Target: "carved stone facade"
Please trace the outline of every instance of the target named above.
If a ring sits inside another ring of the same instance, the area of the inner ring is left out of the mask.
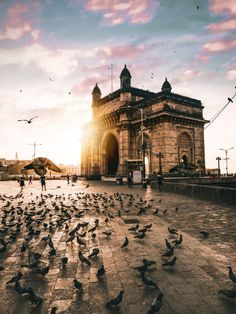
[[[131,86],[131,76],[129,71],[125,66],[120,75],[121,88],[102,98],[100,88],[96,85],[92,93],[92,99],[93,121],[86,126],[86,130],[82,145],[81,171],[83,175],[93,176],[106,175],[127,175],[126,160],[141,160],[145,155],[145,161],[148,165],[148,171],[151,173],[159,171],[159,160],[156,155],[161,152],[163,156],[161,160],[162,166],[162,171],[165,173],[182,161],[200,165],[201,171],[205,170],[204,139],[204,130],[203,107],[201,101],[173,93],[171,85],[166,79],[162,86],[162,90],[156,93],[132,87]],[[143,142],[145,145],[145,151],[142,150],[142,145],[141,116],[143,112]]]

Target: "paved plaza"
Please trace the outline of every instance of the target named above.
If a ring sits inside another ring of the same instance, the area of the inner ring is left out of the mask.
[[[220,206],[213,203],[193,199],[148,188],[144,189],[137,185],[130,189],[116,184],[90,181],[80,181],[69,185],[63,180],[47,181],[47,191],[41,192],[39,181],[34,181],[30,186],[27,181],[22,196],[16,197],[20,189],[16,181],[0,182],[0,208],[1,212],[0,229],[1,239],[5,239],[0,245],[0,264],[3,268],[0,272],[0,313],[26,314],[31,313],[49,313],[55,307],[57,313],[101,314],[105,313],[138,314],[155,313],[154,308],[150,309],[154,298],[163,293],[162,305],[159,312],[168,314],[173,313],[186,314],[190,313],[213,314],[236,313],[236,298],[232,300],[217,292],[222,289],[233,289],[233,284],[228,275],[228,265],[236,272],[236,234],[235,229],[236,213],[235,209]],[[167,250],[165,239],[169,242],[179,239],[181,233],[183,237],[182,245],[176,246],[173,254],[169,259],[162,256]],[[17,291],[15,283],[5,284],[20,271],[23,275],[18,282],[22,288],[33,288],[34,295]],[[118,306],[106,307],[108,301],[118,295],[120,291],[124,291],[122,301]],[[143,265],[143,258],[157,262],[142,273],[135,268]],[[78,255],[79,251],[90,261],[91,265],[83,264]],[[163,263],[172,260],[173,256],[177,257],[175,265],[162,267]],[[96,271],[104,264],[105,274],[99,278]],[[73,282],[75,278],[82,283],[82,289],[76,289]],[[139,230],[144,229],[142,233],[127,230],[139,224]],[[171,236],[168,227],[177,229],[178,236]],[[49,270],[43,278],[39,271],[48,266]],[[94,248],[99,249],[98,255],[88,258]],[[37,265],[32,265],[31,252],[41,254],[32,261]],[[147,285],[143,278],[150,279],[157,286]],[[205,237],[199,232],[203,230],[208,231],[210,236]],[[127,236],[129,243],[126,248],[121,248]],[[68,257],[68,264],[62,265],[62,257]],[[95,230],[90,232],[94,226]]]

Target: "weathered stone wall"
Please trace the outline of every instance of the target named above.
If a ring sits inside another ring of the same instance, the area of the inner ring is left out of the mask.
[[[167,192],[170,192],[184,195],[215,202],[219,204],[225,205],[236,206],[236,189],[234,188],[228,188],[212,186],[203,185],[199,185],[180,183],[166,182],[165,181],[163,190]],[[152,186],[155,187],[156,183],[153,183]]]

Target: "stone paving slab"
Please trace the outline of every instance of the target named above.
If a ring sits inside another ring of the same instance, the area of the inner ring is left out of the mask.
[[[41,199],[38,182],[33,182],[33,186],[27,186],[23,194],[24,198],[11,199],[11,206],[20,207],[26,212],[34,212],[49,209],[43,222],[54,224],[60,213],[69,212],[72,218],[67,221],[70,232],[79,222],[88,221],[90,226],[83,231],[86,231],[93,225],[96,217],[100,220],[94,241],[88,233],[85,237],[87,247],[79,246],[75,240],[71,243],[65,243],[69,235],[64,226],[55,228],[51,232],[41,224],[32,226],[41,230],[41,234],[34,237],[29,246],[33,250],[42,254],[41,262],[51,267],[44,280],[37,274],[26,268],[21,268],[22,261],[27,259],[27,253],[20,253],[20,247],[25,239],[27,230],[24,223],[21,231],[14,242],[10,243],[6,252],[0,253],[0,263],[5,269],[0,272],[0,313],[49,313],[53,305],[58,307],[57,313],[114,313],[127,314],[146,313],[153,300],[161,290],[164,294],[163,305],[159,313],[236,313],[236,302],[219,297],[217,293],[219,289],[232,288],[232,283],[228,278],[228,271],[226,267],[230,265],[236,270],[235,238],[232,232],[234,223],[229,220],[234,218],[234,210],[210,203],[193,200],[189,198],[149,189],[145,190],[139,187],[130,188],[92,182],[88,188],[80,182],[71,186],[62,181],[49,181],[48,190]],[[171,271],[164,270],[161,265],[164,261],[161,256],[165,250],[165,239],[172,240],[167,230],[170,225],[177,228],[183,236],[183,245],[175,250],[177,260],[175,268]],[[12,287],[6,287],[5,282],[21,270],[23,274],[22,284],[33,288],[35,292],[43,298],[42,304],[34,308],[26,295],[20,297]],[[143,284],[140,274],[134,268],[142,263],[143,258],[155,260],[157,264],[150,268],[148,275],[161,289],[148,288]],[[135,224],[124,223],[129,219],[138,219],[140,226],[152,223],[151,231],[147,231],[144,240],[135,239],[129,228]],[[0,195],[16,195],[19,190],[16,182],[0,182]],[[118,294],[119,290],[124,290],[124,298],[118,309],[108,310],[104,305],[108,300]],[[100,250],[98,257],[91,259],[91,267],[81,264],[78,258],[79,248],[86,257],[97,246]],[[217,227],[221,234],[210,234],[209,239],[202,239],[199,235],[199,230],[206,226],[212,228]],[[54,257],[49,257],[49,248],[41,238],[49,234],[50,234],[58,254]],[[76,291],[73,286],[74,277],[83,282],[83,293]],[[104,278],[98,279],[95,272],[103,263],[106,271]],[[227,228],[224,235],[221,226],[222,220],[212,218],[220,216],[226,222]],[[120,249],[126,235],[130,241],[128,249]],[[64,270],[61,266],[62,256],[67,256],[69,260]],[[137,216],[140,207],[146,207],[146,213]],[[78,211],[84,211],[84,215],[81,219],[75,217]],[[112,233],[109,238],[102,232],[109,229]],[[105,222],[108,212],[115,217]],[[98,201],[94,197],[94,193],[102,193]],[[0,199],[0,209],[8,201]],[[114,193],[118,191],[122,194],[115,200]],[[58,204],[59,210],[52,206],[53,201]],[[158,216],[153,214],[158,206],[159,210]],[[226,248],[217,246],[216,244],[225,244]],[[135,197],[131,202],[129,192]],[[109,198],[113,195],[114,205]],[[211,218],[207,225],[206,217]],[[38,205],[42,198],[44,204]],[[225,235],[230,234],[230,241]],[[174,210],[178,205],[179,211]],[[117,214],[120,209],[121,217]]]

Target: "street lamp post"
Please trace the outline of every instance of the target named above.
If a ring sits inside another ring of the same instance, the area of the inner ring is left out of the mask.
[[[143,109],[141,108],[135,108],[138,109],[140,111],[141,115],[141,139],[142,155],[143,171],[143,178],[145,178],[145,169],[146,171],[145,166],[145,149],[146,149],[144,141],[144,134],[143,119]]]
[[[43,145],[41,144],[37,144],[34,142],[33,144],[29,143],[28,145],[33,145],[34,146],[34,150],[33,159],[35,159],[36,155],[36,146]]]
[[[218,162],[218,174],[220,177],[220,162],[221,158],[220,157],[216,157],[216,159]]]
[[[219,149],[225,151],[226,157],[226,158],[223,159],[226,161],[226,175],[228,175],[228,162],[229,158],[227,157],[228,155],[228,151],[232,149],[234,149],[234,147],[232,147],[228,149],[223,149],[221,148]]]

